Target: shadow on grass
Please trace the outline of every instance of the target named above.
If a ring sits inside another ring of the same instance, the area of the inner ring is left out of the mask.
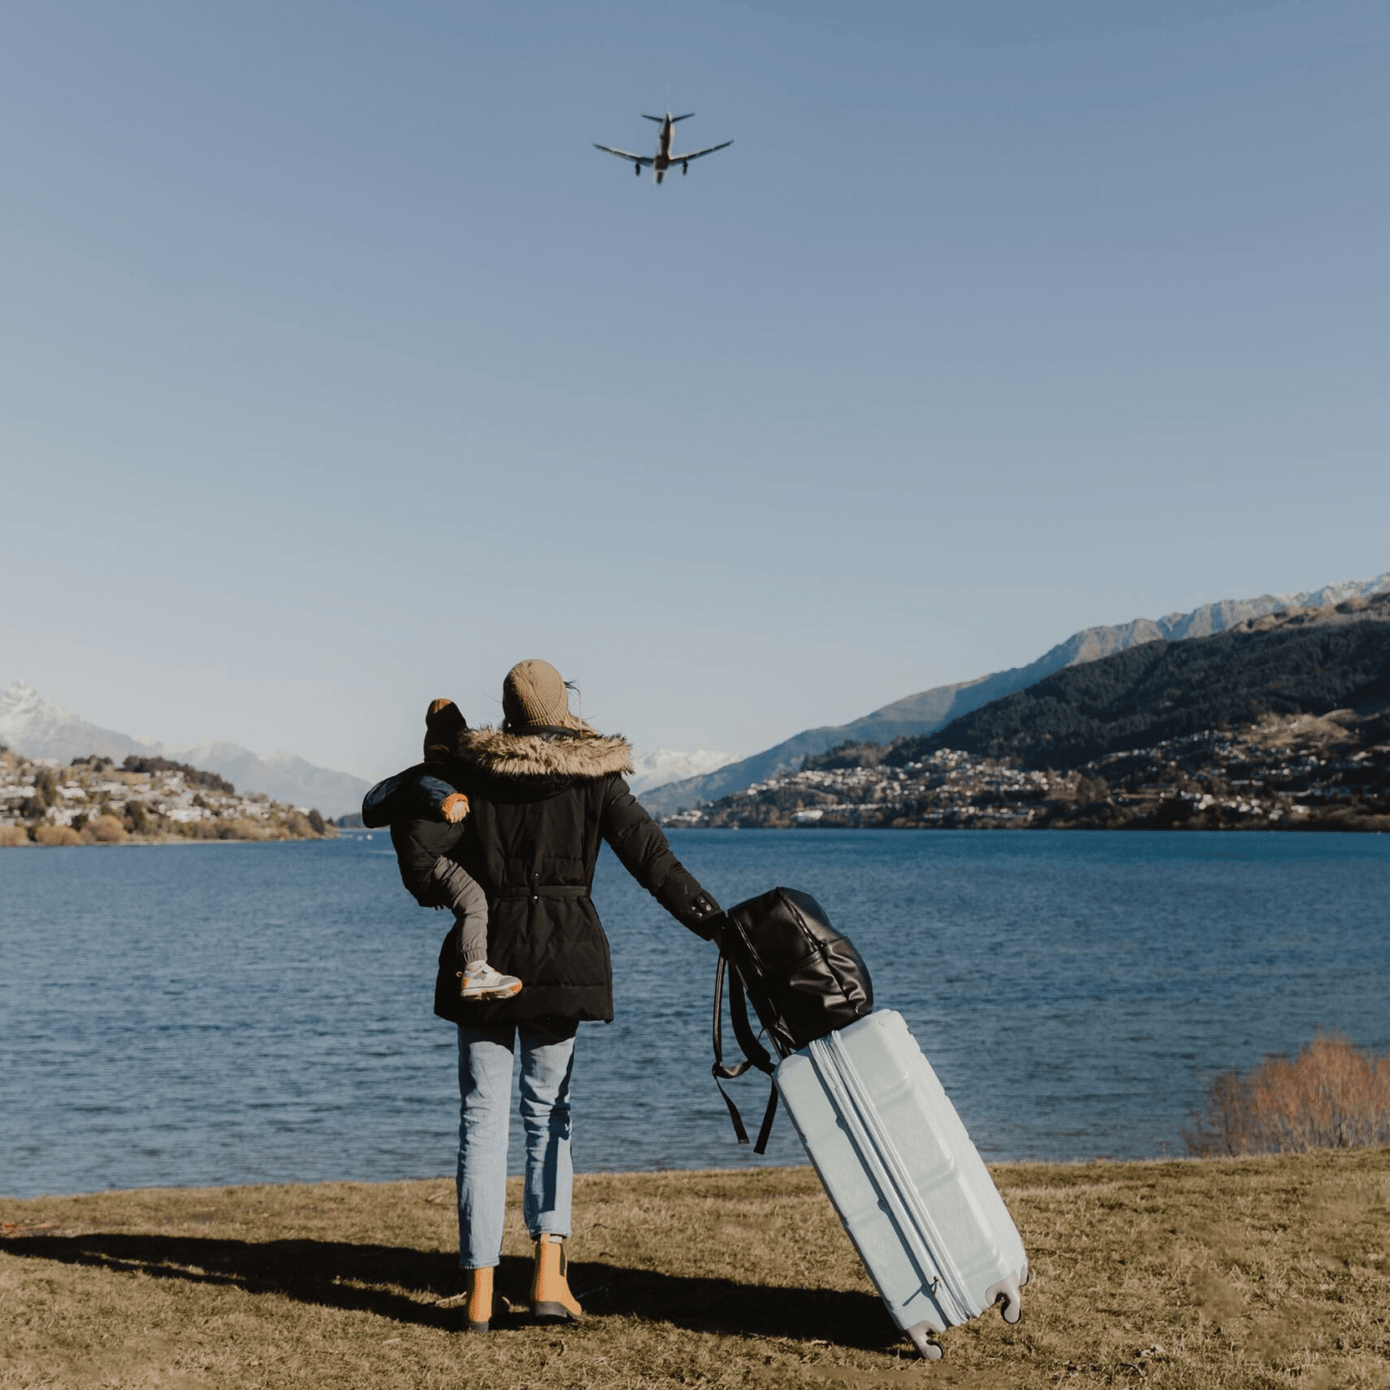
[[[700,1332],[826,1342],[870,1350],[882,1350],[902,1340],[878,1296],[855,1291],[796,1288],[723,1279],[680,1276],[597,1262],[575,1261],[569,1268],[569,1284],[587,1311],[598,1316],[630,1316]]]
[[[42,1234],[0,1238],[0,1251],[14,1256],[280,1295],[306,1304],[372,1314],[403,1323],[454,1331],[463,1324],[462,1304],[448,1302],[463,1286],[454,1254],[377,1245],[298,1239],[260,1242],[202,1237],[94,1233],[80,1237]],[[828,1342],[867,1349],[882,1349],[899,1339],[878,1298],[857,1291],[813,1290],[674,1275],[600,1262],[574,1261],[569,1270],[570,1285],[591,1316],[630,1316],[702,1332]],[[505,1255],[497,1275],[497,1287],[504,1296],[523,1304],[529,1290],[530,1260]]]

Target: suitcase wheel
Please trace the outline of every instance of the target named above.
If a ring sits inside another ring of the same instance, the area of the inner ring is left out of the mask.
[[[929,1360],[941,1360],[944,1355],[944,1348],[938,1343],[932,1340],[930,1334],[932,1330],[927,1323],[923,1322],[905,1330],[923,1358]]]
[[[1007,1278],[990,1287],[986,1292],[986,1297],[991,1303],[998,1302],[1002,1303],[1001,1314],[1005,1322],[1011,1324],[1017,1323],[1021,1316],[1021,1297],[1018,1281],[1013,1278]]]

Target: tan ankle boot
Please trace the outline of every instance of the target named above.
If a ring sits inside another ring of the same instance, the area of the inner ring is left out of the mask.
[[[583,1316],[582,1309],[570,1290],[567,1281],[567,1261],[562,1237],[543,1233],[536,1241],[535,1264],[530,1296],[531,1313],[537,1320],[567,1322],[577,1321]]]
[[[488,1332],[493,1313],[494,1293],[494,1267],[485,1267],[466,1271],[466,1329],[471,1332]]]

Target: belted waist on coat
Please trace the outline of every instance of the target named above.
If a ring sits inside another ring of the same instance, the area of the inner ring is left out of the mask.
[[[495,901],[508,900],[521,900],[542,898],[581,899],[590,897],[590,889],[583,885],[534,885],[529,887],[518,886],[501,888],[488,893],[489,898]]]

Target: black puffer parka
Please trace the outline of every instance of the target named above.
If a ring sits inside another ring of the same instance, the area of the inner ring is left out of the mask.
[[[484,888],[489,905],[488,960],[495,969],[521,978],[524,989],[512,998],[491,1003],[465,1002],[459,996],[459,961],[454,932],[442,944],[435,994],[435,1013],[454,1022],[496,1022],[541,1017],[612,1021],[613,1011],[609,945],[589,894],[601,840],[608,843],[626,869],[681,923],[707,940],[721,910],[677,859],[662,832],[629,791],[622,775],[631,770],[631,750],[625,739],[566,729],[531,728],[516,733],[485,729],[462,733],[448,769],[450,781],[469,796],[471,807],[463,839],[452,855]]]

